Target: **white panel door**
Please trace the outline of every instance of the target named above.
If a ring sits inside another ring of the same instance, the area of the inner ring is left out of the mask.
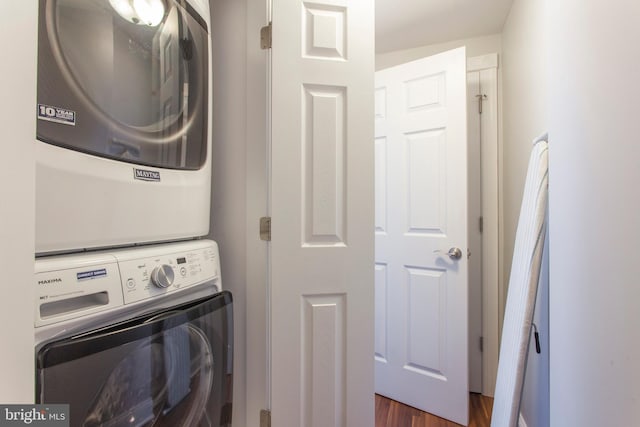
[[[375,245],[376,327],[375,351],[376,392],[423,410],[465,425],[468,421],[468,376],[467,201],[467,130],[465,49],[455,50],[376,72],[375,112],[376,185]],[[460,258],[450,257],[447,252],[460,248]]]
[[[271,196],[272,240],[270,246],[271,283],[271,397],[272,425],[282,427],[372,426],[374,422],[374,366],[370,356],[373,349],[373,262],[374,153],[373,149],[374,25],[373,2],[337,0],[302,1],[298,0],[278,0],[272,4],[273,39],[272,48],[272,127]]]

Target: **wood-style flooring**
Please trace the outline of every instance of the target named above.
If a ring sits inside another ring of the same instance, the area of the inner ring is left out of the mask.
[[[455,423],[421,411],[417,409],[379,395],[375,395],[375,427],[457,427],[460,425]],[[489,427],[493,403],[493,399],[476,393],[470,393],[470,414],[469,427]]]

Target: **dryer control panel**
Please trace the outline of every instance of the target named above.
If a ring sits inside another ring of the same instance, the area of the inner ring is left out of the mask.
[[[35,310],[35,326],[38,327],[87,316],[128,305],[133,305],[205,283],[209,283],[217,288],[213,291],[221,291],[220,278],[220,267],[217,244],[209,240],[194,241],[141,247],[137,248],[39,258],[35,262],[36,297]]]

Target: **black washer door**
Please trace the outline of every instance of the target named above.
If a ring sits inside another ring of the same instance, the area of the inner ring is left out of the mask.
[[[232,297],[227,290],[213,296],[176,307],[168,311],[134,319],[126,322],[77,336],[46,344],[37,354],[37,403],[58,403],[70,405],[71,426],[186,426],[230,426],[231,419],[233,326],[232,321]]]

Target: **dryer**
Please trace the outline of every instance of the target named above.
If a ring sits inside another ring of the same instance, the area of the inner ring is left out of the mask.
[[[210,220],[212,75],[209,1],[205,0],[39,0],[37,98],[34,114],[37,119],[36,152],[36,253],[40,255],[166,241],[182,240],[208,235]]]
[[[233,307],[231,293],[220,289],[220,273],[216,242],[202,241],[158,245],[142,248],[41,258],[36,260],[36,276],[37,298],[35,306],[36,366],[36,404],[69,404],[71,426],[231,426],[233,356]]]

